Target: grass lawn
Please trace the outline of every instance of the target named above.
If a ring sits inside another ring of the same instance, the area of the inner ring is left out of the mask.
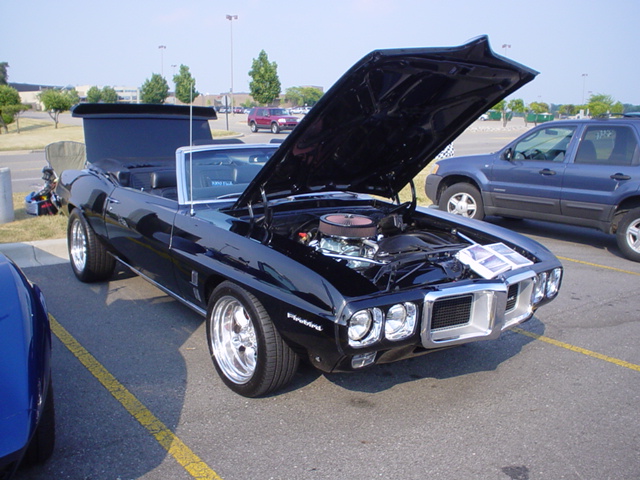
[[[9,134],[4,133],[0,134],[0,151],[7,151],[32,150],[43,149],[47,144],[63,140],[80,142],[84,142],[84,135],[82,126],[59,124],[57,130],[54,126],[53,121],[49,121],[26,118],[19,119],[19,133],[16,121],[8,126]]]
[[[67,217],[60,215],[33,216],[26,213],[24,199],[27,193],[14,193],[13,198],[15,221],[8,223],[0,224],[0,243],[12,243],[51,239],[66,238]]]

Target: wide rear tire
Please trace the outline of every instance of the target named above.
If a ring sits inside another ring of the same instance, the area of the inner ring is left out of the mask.
[[[71,267],[76,277],[83,282],[93,282],[105,280],[111,277],[115,268],[115,259],[110,255],[85,218],[78,209],[74,209],[69,217],[67,232],[67,243]]]
[[[231,390],[245,397],[255,397],[267,394],[283,387],[290,382],[297,370],[299,363],[299,358],[284,341],[278,332],[265,309],[256,297],[234,283],[224,282],[213,291],[209,301],[206,323],[208,345],[215,368],[223,381]]]

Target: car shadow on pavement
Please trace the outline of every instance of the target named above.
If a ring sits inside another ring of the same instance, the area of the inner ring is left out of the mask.
[[[585,245],[599,250],[606,251],[619,258],[623,259],[625,258],[620,251],[617,246],[615,235],[611,235],[591,228],[541,221],[516,219],[500,217],[487,217],[485,221],[517,232],[526,235],[539,237],[537,240],[544,244],[545,238]]]
[[[325,374],[327,380],[347,390],[368,393],[378,393],[392,388],[403,383],[421,381],[426,379],[441,380],[454,378],[476,373],[494,371],[504,362],[519,354],[523,347],[532,342],[533,338],[507,330],[500,338],[490,341],[481,341],[437,351],[409,359],[388,364],[376,365],[360,372],[333,374]],[[543,335],[545,325],[535,317],[523,324],[523,328],[538,335]]]

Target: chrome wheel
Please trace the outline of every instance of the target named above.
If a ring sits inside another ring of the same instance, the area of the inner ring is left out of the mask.
[[[624,256],[629,259],[635,261],[640,262],[640,208],[636,208],[624,214],[618,225],[616,233],[616,237],[618,245]]]
[[[637,219],[635,223],[629,226],[626,231],[626,236],[627,242],[632,250],[640,254],[640,219]]]
[[[95,234],[83,215],[77,208],[70,213],[67,231],[67,241],[70,264],[75,275],[80,281],[87,282],[93,282],[107,279],[112,275],[115,268],[115,261],[114,257],[110,255],[104,245]]]
[[[84,229],[80,221],[77,220],[72,223],[69,241],[69,251],[71,260],[76,270],[82,272],[86,268],[87,252],[87,241]]]
[[[466,193],[460,193],[453,196],[448,200],[447,205],[447,212],[455,214],[470,218],[474,218],[477,210],[477,205],[474,198],[470,195]]]
[[[450,213],[469,218],[481,220],[485,217],[484,208],[480,191],[474,186],[468,183],[464,182],[451,185],[445,189],[441,196],[439,204],[439,208]]]
[[[256,368],[258,349],[255,328],[249,314],[240,301],[232,296],[222,296],[216,303],[211,314],[210,333],[211,349],[220,368],[228,379],[237,384],[244,384],[251,380]]]

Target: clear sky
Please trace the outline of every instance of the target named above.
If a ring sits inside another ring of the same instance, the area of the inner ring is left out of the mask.
[[[154,73],[163,73],[173,89],[172,77],[181,63],[189,67],[200,93],[217,94],[228,91],[231,85],[231,42],[233,38],[233,91],[248,92],[251,63],[264,48],[270,61],[276,61],[282,87],[314,85],[327,89],[355,62],[372,50],[384,48],[445,46],[458,45],[475,36],[487,34],[494,50],[541,72],[537,79],[510,97],[559,104],[579,104],[592,93],[611,95],[615,100],[640,106],[640,0],[320,0],[316,1],[218,0],[95,1],[91,0],[0,0],[1,37],[0,60],[9,62],[9,82],[55,85],[139,86]],[[239,16],[231,22],[225,18],[227,14]]]

